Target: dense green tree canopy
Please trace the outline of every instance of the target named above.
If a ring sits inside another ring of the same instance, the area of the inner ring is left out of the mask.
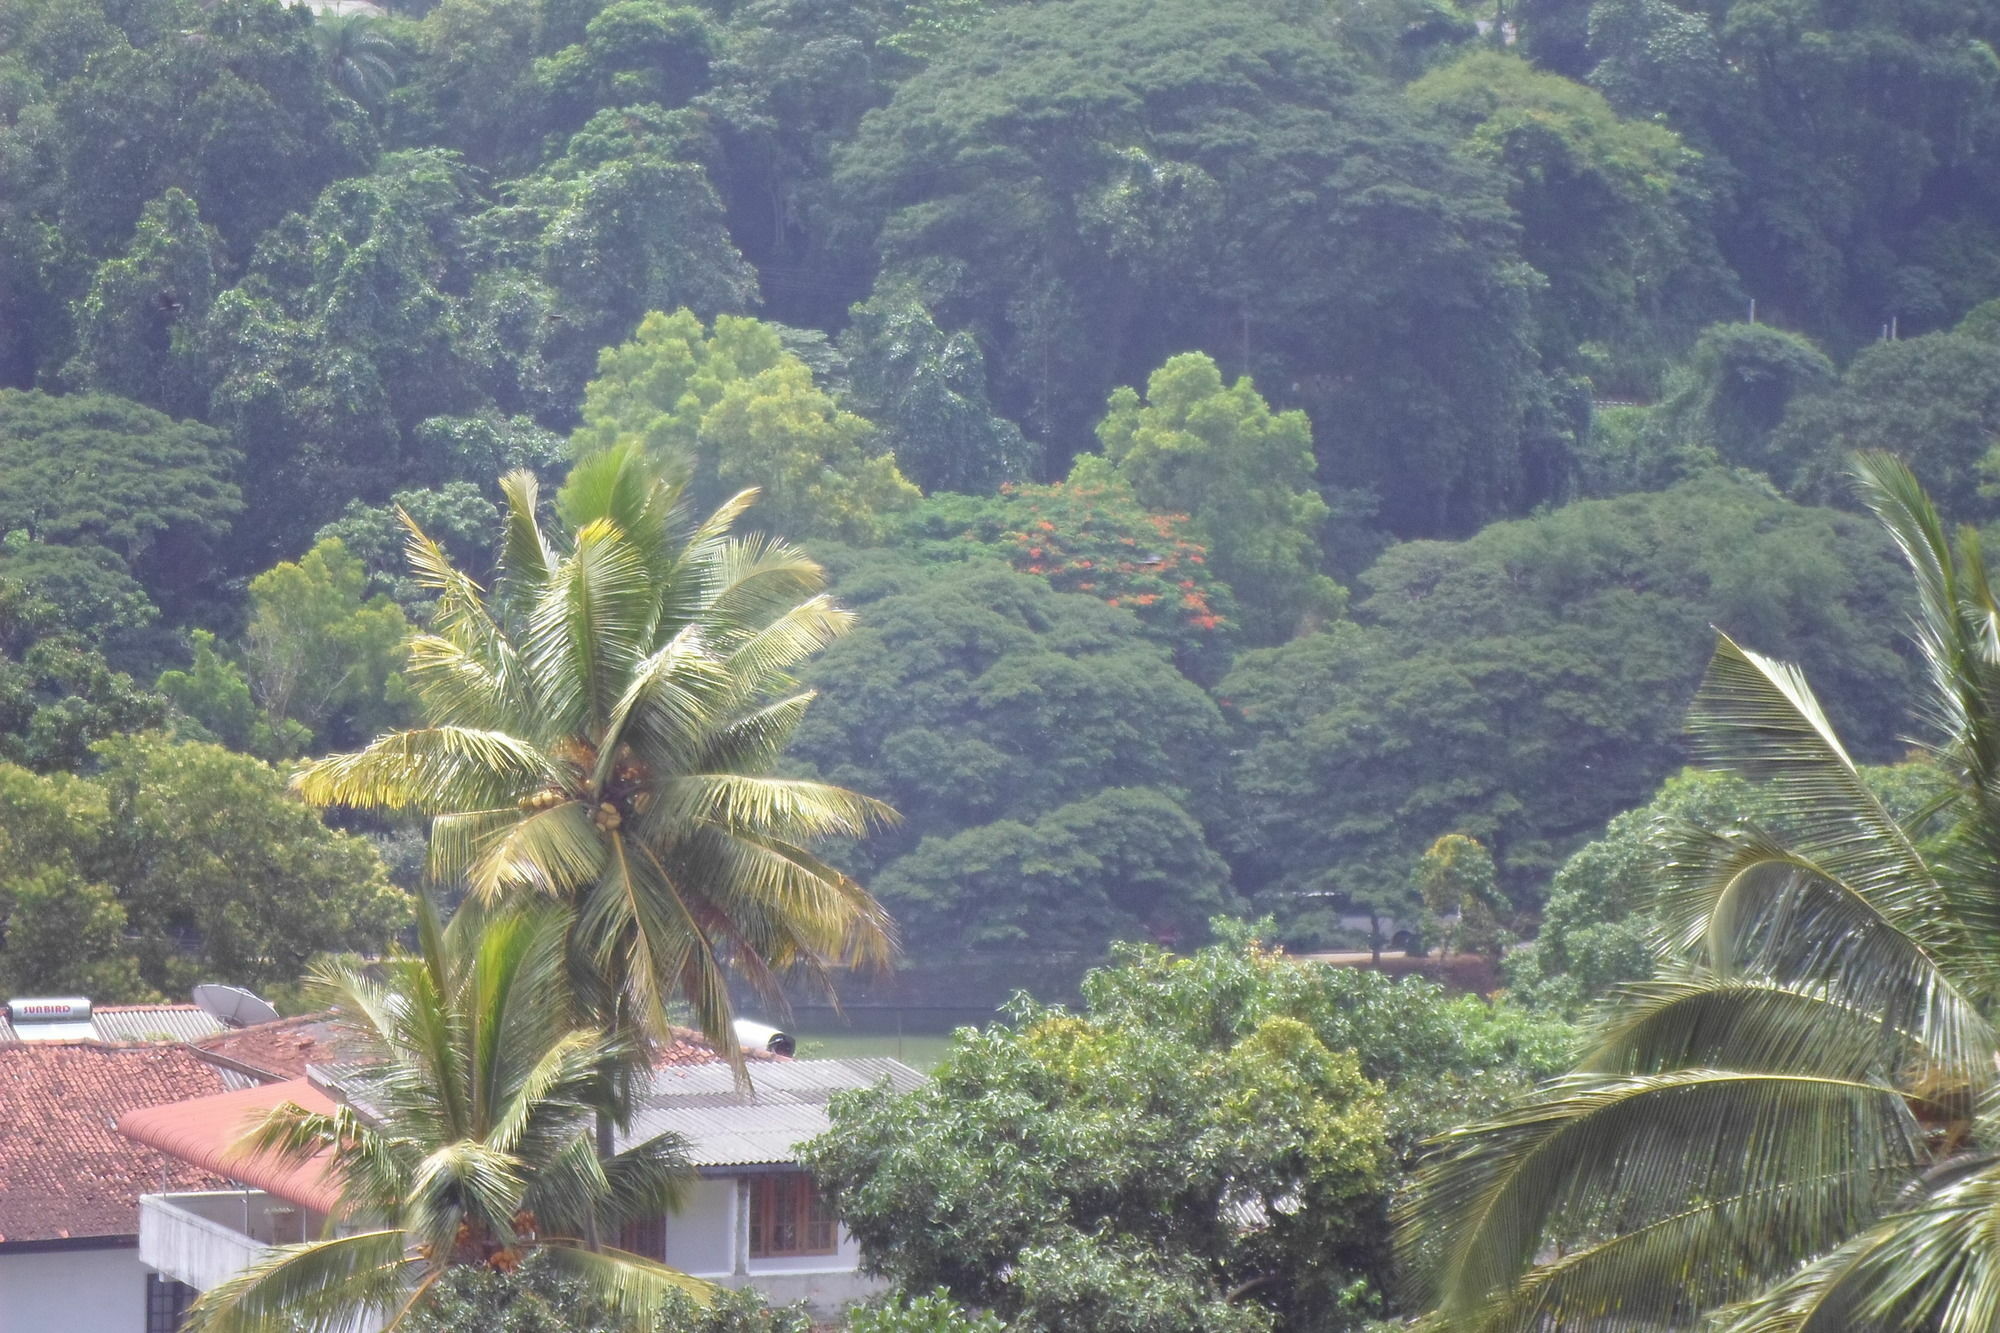
[[[1855,357],[1836,387],[1796,402],[1773,438],[1771,450],[1801,459],[1803,488],[1822,497],[1842,495],[1846,462],[1859,450],[1889,451],[1905,459],[1932,493],[1943,512],[1954,521],[1981,521],[2000,513],[1988,486],[2000,476],[1994,442],[2000,437],[2000,357],[1992,343],[1961,333],[1940,333],[1874,345]]]
[[[1781,651],[1812,650],[1825,700],[1862,756],[1885,754],[1898,724],[1876,702],[1904,676],[1887,609],[1897,578],[1891,557],[1863,520],[1831,511],[1798,509],[1743,483],[1715,477],[1660,493],[1578,503],[1539,519],[1496,525],[1463,544],[1412,543],[1391,549],[1365,576],[1355,624],[1244,656],[1220,688],[1245,718],[1235,846],[1240,887],[1287,898],[1320,893],[1374,897],[1407,884],[1412,862],[1434,838],[1454,831],[1476,837],[1493,851],[1508,895],[1527,905],[1573,843],[1646,796],[1677,766],[1681,715],[1701,670],[1710,625],[1742,626]]]
[[[1008,562],[1016,571],[1045,579],[1056,591],[1083,593],[1136,615],[1146,635],[1171,648],[1176,666],[1193,679],[1210,684],[1224,671],[1241,629],[1233,591],[1218,580],[1203,545],[1188,536],[1186,516],[1148,513],[1121,480],[1082,478],[1051,486],[1007,485],[996,498],[937,495],[911,510],[899,527],[895,544],[931,559],[949,561],[988,556]]]
[[[1008,1027],[960,1034],[930,1083],[913,1093],[858,1092],[835,1104],[833,1129],[810,1145],[807,1159],[838,1192],[843,1216],[873,1263],[910,1293],[941,1286],[965,1303],[994,1309],[1022,1333],[1084,1328],[1166,1333],[1178,1330],[1346,1329],[1388,1309],[1393,1281],[1381,1243],[1390,1188],[1419,1138],[1446,1116],[1493,1098],[1563,1053],[1562,1029],[1376,974],[1295,962],[1255,946],[1240,927],[1227,928],[1225,942],[1186,957],[1134,948],[1086,979],[1080,1014],[1022,1005]]]
[[[161,725],[166,718],[167,700],[140,687],[67,623],[60,608],[21,582],[0,575],[0,760],[41,771],[77,770],[90,764],[90,747],[95,741]]]
[[[400,675],[411,627],[401,608],[385,593],[367,594],[367,568],[335,538],[322,540],[298,562],[282,562],[249,582],[252,615],[245,631],[245,663],[252,690],[274,727],[292,720],[310,729],[320,750],[371,738],[405,717],[411,699]]]
[[[856,553],[834,560],[835,587],[862,615],[857,632],[829,650],[807,677],[823,696],[800,730],[797,753],[825,777],[886,798],[904,815],[903,827],[877,836],[857,852],[911,941],[931,946],[1037,947],[1097,953],[1108,938],[1194,931],[1232,896],[1210,832],[1224,817],[1226,726],[1215,704],[1175,670],[1167,650],[1147,637],[1130,613],[981,560],[929,566],[893,556]]]
[[[1237,373],[1252,368],[1332,427],[1317,442],[1324,479],[1379,489],[1391,528],[1428,534],[1461,528],[1561,492],[1569,430],[1528,334],[1532,278],[1519,260],[1500,176],[1468,160],[1334,46],[1265,6],[1085,0],[1063,6],[1010,6],[898,88],[889,106],[870,114],[839,158],[838,182],[863,216],[878,224],[881,258],[898,282],[913,281],[944,325],[978,329],[1001,403],[1064,461],[1076,445],[1069,423],[1089,417],[1116,383],[1136,383],[1172,353],[1200,347]]]
[[[1407,95],[1459,130],[1470,153],[1506,174],[1510,205],[1522,225],[1521,254],[1547,281],[1536,303],[1545,351],[1561,361],[1574,357],[1588,367],[1600,392],[1645,391],[1666,359],[1679,350],[1696,327],[1726,308],[1733,282],[1708,233],[1711,182],[1698,159],[1672,131],[1653,121],[1621,118],[1597,92],[1536,68],[1514,54],[1490,49],[1473,52],[1411,84]]]
[[[903,473],[925,490],[983,494],[1026,476],[1033,452],[1017,425],[995,414],[988,398],[985,362],[977,341],[968,330],[945,334],[914,292],[891,289],[855,305],[840,341],[852,380],[852,397],[860,414],[876,422]]]
[[[0,842],[10,853],[0,880],[0,974],[110,999],[181,993],[204,980],[259,987],[298,978],[310,958],[321,952],[380,948],[408,918],[408,900],[388,884],[372,846],[363,838],[330,830],[285,790],[283,777],[259,761],[209,744],[178,743],[154,733],[109,739],[95,745],[96,772],[86,779],[57,774],[41,778],[13,765],[0,765]]]
[[[51,396],[43,393],[0,390],[0,533],[37,543],[98,549],[114,556],[119,570],[142,583],[150,595],[165,603],[188,598],[214,571],[216,549],[243,505],[232,476],[236,459],[219,433],[193,422],[179,422],[128,400],[102,395]]]
[[[1337,617],[1345,607],[1346,591],[1320,572],[1318,534],[1329,510],[1315,489],[1310,422],[1301,410],[1275,414],[1246,378],[1226,387],[1214,361],[1202,353],[1174,356],[1149,378],[1144,399],[1128,385],[1115,390],[1097,432],[1106,458],[1140,502],[1156,513],[1188,515],[1190,535],[1207,544],[1218,576],[1230,585],[1251,617],[1250,632],[1259,641],[1282,639],[1305,622]],[[1088,460],[1078,460],[1082,476],[1094,470]]]
[[[710,504],[751,486],[760,490],[759,521],[784,532],[866,543],[882,537],[888,517],[919,497],[878,441],[871,423],[842,408],[815,383],[811,367],[784,347],[775,329],[755,319],[720,316],[710,334],[692,312],[682,309],[672,315],[648,314],[632,341],[605,351],[584,399],[584,422],[574,441],[580,455],[630,442],[662,464],[692,469],[695,495]]]

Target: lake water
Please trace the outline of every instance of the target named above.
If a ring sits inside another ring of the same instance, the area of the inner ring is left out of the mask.
[[[792,1022],[784,1027],[797,1040],[797,1055],[802,1058],[827,1058],[889,1056],[926,1072],[941,1059],[949,1045],[951,1031],[963,1026],[982,1027],[1000,1018],[995,1010],[958,1007],[867,1007],[838,1012],[823,1006],[795,1006]]]

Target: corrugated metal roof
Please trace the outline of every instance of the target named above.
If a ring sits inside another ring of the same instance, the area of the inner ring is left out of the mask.
[[[100,1039],[113,1042],[146,1041],[196,1041],[226,1031],[225,1025],[213,1016],[193,1005],[136,1005],[99,1007],[93,1011],[92,1021]]]
[[[868,1058],[784,1061],[753,1066],[750,1092],[738,1088],[731,1070],[723,1064],[657,1070],[650,1090],[642,1096],[629,1129],[619,1137],[621,1147],[667,1132],[679,1133],[688,1141],[690,1161],[698,1168],[786,1163],[796,1159],[796,1146],[829,1128],[826,1104],[835,1093],[887,1084],[901,1093],[922,1085],[924,1076],[893,1058]]]

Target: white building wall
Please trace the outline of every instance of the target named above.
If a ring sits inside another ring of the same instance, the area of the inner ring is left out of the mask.
[[[737,1228],[737,1179],[705,1177],[696,1181],[680,1211],[666,1218],[665,1262],[684,1272],[710,1278],[726,1277],[734,1272]]]
[[[882,1292],[887,1283],[859,1274],[860,1246],[842,1227],[835,1254],[760,1258],[749,1258],[748,1176],[709,1176],[699,1180],[680,1211],[666,1218],[666,1263],[729,1288],[754,1288],[776,1305],[805,1301],[817,1316],[833,1316],[848,1304]]]
[[[135,1248],[130,1247],[0,1254],[0,1333],[142,1333],[145,1327],[146,1271]]]
[[[247,1217],[252,1206],[260,1205],[267,1196],[255,1191],[141,1196],[139,1258],[145,1266],[200,1291],[206,1291],[244,1270],[264,1252],[266,1244],[248,1233]],[[246,1221],[235,1226],[203,1213],[222,1211],[242,1213]]]

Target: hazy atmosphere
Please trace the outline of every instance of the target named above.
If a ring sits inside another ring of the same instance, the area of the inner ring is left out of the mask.
[[[2000,1328],[2000,622],[1982,545],[2000,530],[2000,0],[0,0],[0,1265],[0,1333],[584,1333],[1642,1333],[1969,1333]]]

